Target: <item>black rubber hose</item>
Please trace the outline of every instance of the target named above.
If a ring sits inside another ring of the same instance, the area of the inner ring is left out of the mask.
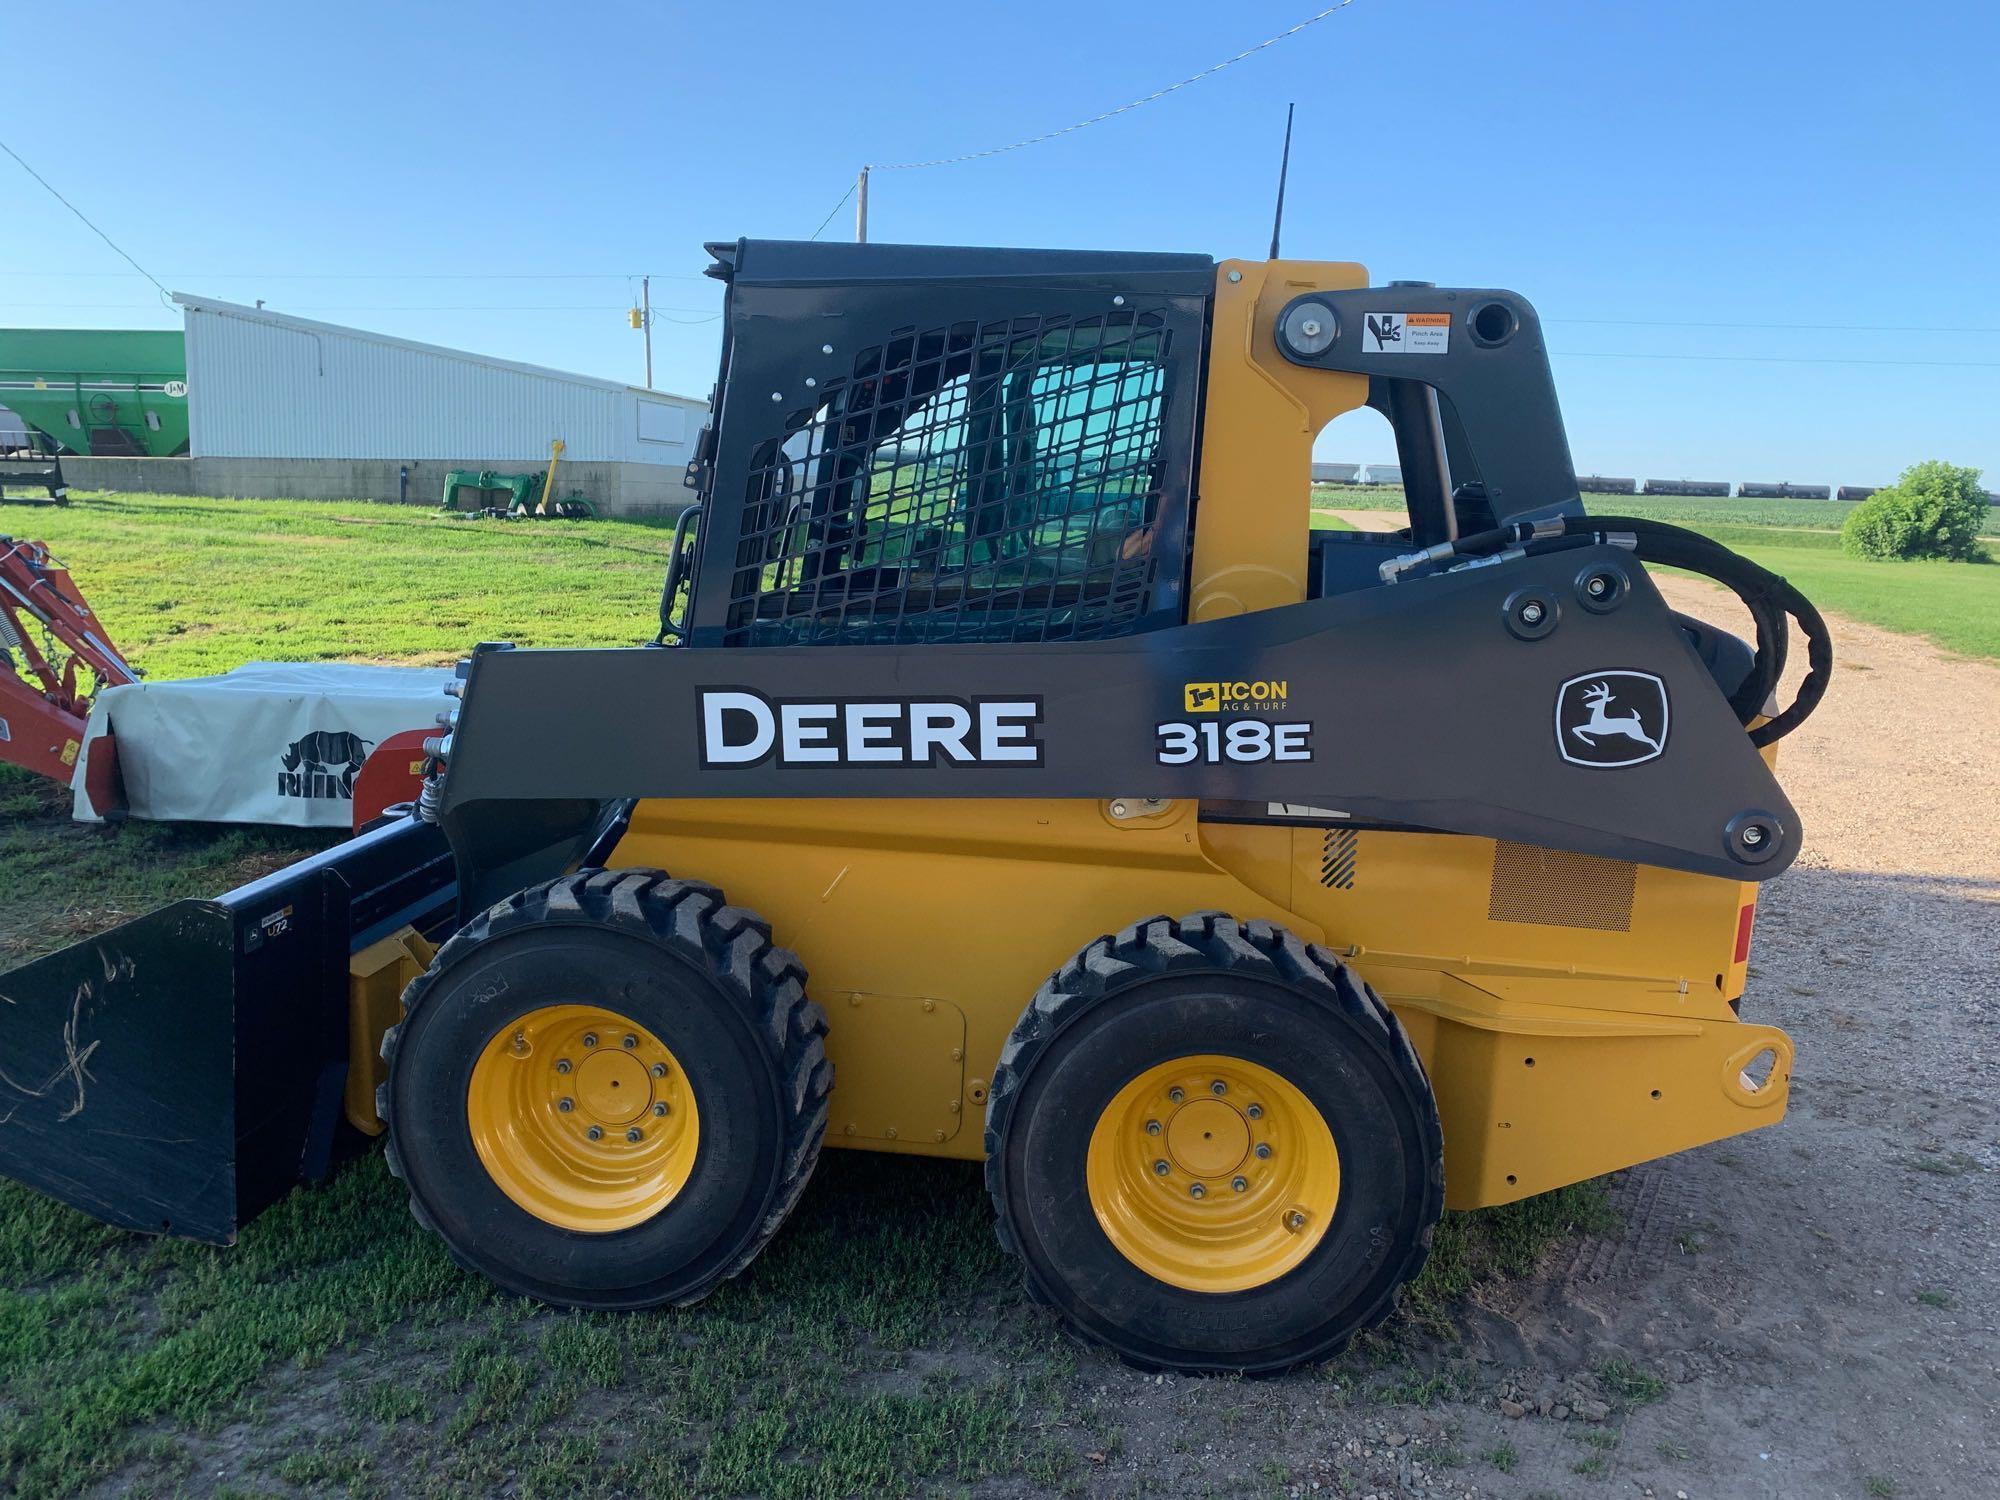
[[[1669,523],[1630,517],[1590,516],[1565,518],[1565,536],[1618,532],[1635,536],[1639,560],[1682,568],[1714,579],[1735,592],[1751,613],[1758,637],[1752,672],[1730,701],[1733,709],[1746,725],[1762,712],[1785,669],[1789,644],[1787,616],[1797,622],[1808,646],[1808,672],[1792,703],[1770,719],[1749,729],[1751,743],[1762,748],[1795,730],[1814,711],[1830,684],[1833,654],[1830,635],[1817,609],[1788,581],[1708,537]]]

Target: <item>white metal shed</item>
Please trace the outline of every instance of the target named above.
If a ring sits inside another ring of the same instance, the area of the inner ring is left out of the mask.
[[[472,466],[547,462],[551,439],[563,439],[565,461],[683,465],[706,416],[706,403],[697,399],[412,341],[187,294],[174,294],[185,313],[192,456],[200,458],[379,460],[435,460]]]

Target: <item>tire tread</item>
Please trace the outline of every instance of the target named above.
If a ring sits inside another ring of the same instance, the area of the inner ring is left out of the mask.
[[[1355,1021],[1362,1042],[1376,1046],[1420,1107],[1418,1120],[1426,1143],[1427,1169],[1418,1230],[1386,1292],[1341,1339],[1309,1357],[1314,1360],[1332,1357],[1355,1335],[1378,1325],[1396,1308],[1405,1286],[1419,1274],[1428,1258],[1444,1202],[1442,1131],[1430,1082],[1410,1039],[1391,1009],[1335,953],[1263,918],[1241,923],[1223,912],[1203,911],[1176,920],[1157,914],[1092,942],[1055,971],[1034,996],[1002,1049],[991,1080],[985,1136],[985,1183],[996,1212],[996,1235],[1002,1247],[1022,1261],[1026,1291],[1037,1304],[1060,1306],[1060,1300],[1021,1251],[1009,1182],[1006,1140],[1026,1077],[1061,1034],[1094,1007],[1147,980],[1199,970],[1274,981]],[[1120,1351],[1120,1358],[1145,1369],[1175,1368]]]
[[[537,926],[587,925],[622,932],[667,950],[714,981],[769,1045],[785,1127],[778,1154],[781,1170],[760,1225],[732,1258],[671,1305],[690,1306],[748,1267],[777,1231],[799,1199],[817,1163],[825,1131],[833,1070],[826,1056],[827,1016],[806,994],[806,970],[796,954],[772,944],[769,924],[746,908],[728,906],[718,888],[698,881],[677,879],[655,869],[582,870],[516,893],[476,916],[439,948],[429,968],[410,983],[402,996],[403,1020],[385,1030],[381,1050],[390,1078],[377,1088],[377,1112],[387,1127],[385,1152],[390,1171],[400,1180],[408,1181],[392,1117],[393,1085],[401,1037],[443,975],[486,943]],[[436,1234],[437,1225],[412,1192],[410,1208],[419,1225]],[[447,1240],[455,1262],[467,1265]]]

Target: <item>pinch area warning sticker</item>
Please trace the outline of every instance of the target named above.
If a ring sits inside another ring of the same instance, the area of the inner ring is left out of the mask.
[[[1397,313],[1372,313],[1365,315],[1363,330],[1363,352],[1370,353],[1444,354],[1448,352],[1451,319],[1448,313]]]

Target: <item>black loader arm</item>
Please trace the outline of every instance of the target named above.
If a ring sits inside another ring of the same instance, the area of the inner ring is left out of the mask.
[[[442,815],[474,902],[504,893],[466,852],[501,850],[515,875],[532,864],[525,829],[564,827],[550,854],[574,860],[600,807],[635,797],[1185,797],[1306,804],[1352,818],[1494,837],[1738,879],[1765,879],[1788,866],[1799,847],[1798,819],[1708,670],[1632,554],[1617,546],[1587,545],[1206,623],[1099,641],[998,645],[479,651],[472,659],[443,789]],[[1222,711],[1247,685],[1257,712]]]
[[[1438,463],[1447,487],[1451,478],[1479,481],[1494,519],[1503,523],[1526,515],[1582,514],[1573,463],[1538,316],[1525,297],[1500,289],[1441,288],[1415,282],[1382,287],[1305,293],[1292,300],[1276,319],[1275,342],[1285,359],[1300,366],[1366,375],[1371,379],[1371,402],[1382,406],[1397,427],[1398,447],[1416,518],[1423,489],[1434,477],[1402,418],[1404,392],[1417,386],[1434,390],[1450,419],[1443,427],[1454,438],[1449,469]]]

